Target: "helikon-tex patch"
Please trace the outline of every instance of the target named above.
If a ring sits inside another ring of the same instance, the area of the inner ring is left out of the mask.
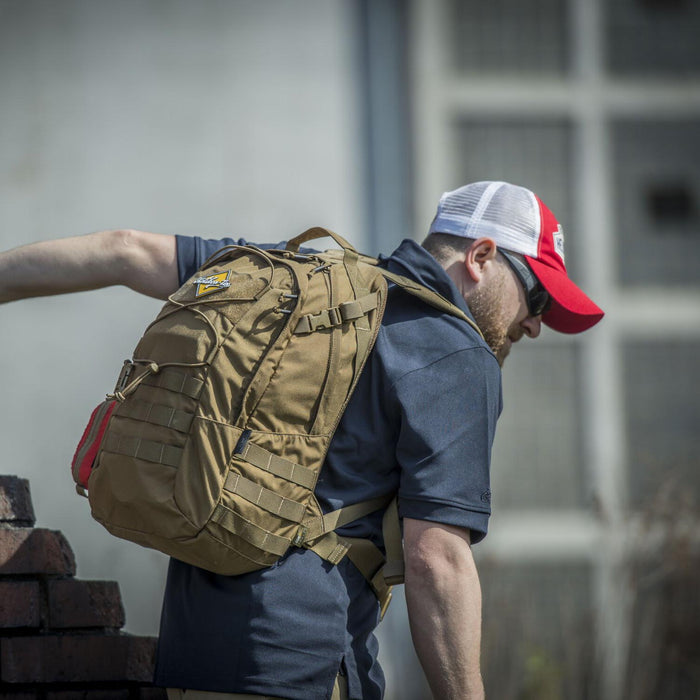
[[[230,282],[229,280],[231,273],[230,269],[229,271],[211,275],[204,277],[198,277],[193,280],[193,283],[197,285],[195,295],[198,298],[230,287]]]

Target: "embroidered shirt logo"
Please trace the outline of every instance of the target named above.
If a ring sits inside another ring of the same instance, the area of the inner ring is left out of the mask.
[[[562,262],[565,262],[564,247],[564,237],[563,230],[561,224],[558,224],[558,228],[553,234],[553,239],[555,252],[560,256]]]
[[[228,271],[204,277],[198,277],[193,280],[193,284],[197,285],[195,295],[197,298],[217,292],[230,287],[230,283],[229,279],[232,271]]]

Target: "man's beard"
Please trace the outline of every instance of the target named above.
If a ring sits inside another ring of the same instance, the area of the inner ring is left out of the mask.
[[[522,336],[522,332],[514,324],[510,325],[503,309],[503,301],[505,285],[505,271],[502,275],[495,279],[491,285],[474,289],[468,300],[468,306],[487,343],[494,353],[500,366],[502,366],[510,350],[511,342],[508,335],[517,340]]]

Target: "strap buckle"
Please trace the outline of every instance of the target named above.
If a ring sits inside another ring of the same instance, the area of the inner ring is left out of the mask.
[[[391,602],[393,595],[390,586],[380,601],[380,620],[384,620],[383,619]]]
[[[115,392],[121,392],[127,384],[130,378],[132,372],[135,366],[133,362],[127,359],[124,362],[117,381],[115,387]]]
[[[303,525],[300,525],[290,545],[297,547],[301,547],[305,542],[308,531],[307,527]]]

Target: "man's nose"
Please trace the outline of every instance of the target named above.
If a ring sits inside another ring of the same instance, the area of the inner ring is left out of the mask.
[[[521,322],[521,326],[522,326],[526,335],[531,338],[537,338],[541,331],[541,316],[528,316]]]

